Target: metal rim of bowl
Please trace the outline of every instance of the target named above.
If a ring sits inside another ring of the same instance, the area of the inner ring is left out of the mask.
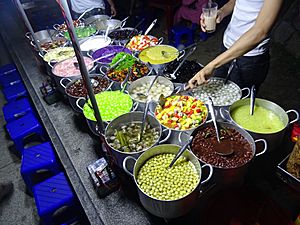
[[[225,170],[229,170],[236,169],[240,168],[251,162],[255,157],[256,151],[256,147],[255,142],[253,138],[248,132],[248,131],[240,127],[230,123],[226,122],[221,122],[222,124],[229,125],[229,127],[233,129],[239,133],[247,142],[250,146],[252,151],[252,158],[242,165],[236,167],[228,168],[221,167],[211,164],[210,165],[214,168]],[[208,123],[202,125],[206,125],[205,127],[201,126],[197,127],[193,132],[193,138],[197,134],[199,130],[204,129],[207,125],[208,127],[211,122],[209,123]],[[209,163],[196,156],[192,148],[190,148],[190,149],[199,161],[205,164],[209,164]],[[244,135],[237,129],[245,130],[246,135]],[[253,142],[251,144],[245,136],[246,136],[247,134],[248,138]],[[233,127],[235,128],[232,128]],[[191,144],[190,145],[191,147]]]
[[[200,122],[202,123],[193,128],[182,130],[178,130],[171,128],[170,128],[166,126],[161,123],[160,124],[167,129],[172,130],[170,131],[181,132],[186,132],[193,131],[199,127],[206,123],[208,116],[209,111],[205,103],[200,100],[195,98],[195,97],[190,96],[186,95],[182,95],[180,96],[185,96],[196,99],[197,100],[203,103],[203,107],[204,105],[207,111],[207,114],[205,119],[202,120],[204,121]],[[155,113],[158,106],[158,104],[157,104],[154,110],[154,111],[155,119],[156,117]],[[173,96],[171,95],[172,96],[167,96],[169,97]]]
[[[84,98],[87,96],[74,96],[67,92],[68,88],[77,81],[80,80],[82,80],[82,78],[83,77],[79,76],[78,77],[72,80],[66,85],[65,92],[69,97],[78,98]],[[88,77],[92,78],[97,77],[101,77],[103,79],[108,81],[108,84],[104,91],[108,89],[111,83],[111,81],[110,81],[104,76],[100,74],[92,74]],[[95,93],[96,94],[103,92],[103,91],[99,91],[101,92]]]
[[[143,83],[144,80],[148,79],[148,77],[150,78],[156,76],[154,75],[148,75],[150,76],[145,76],[140,78],[136,80],[131,83],[129,88],[128,89],[128,93],[133,100],[140,103],[146,103],[146,101],[142,101],[138,99],[132,97],[132,89],[136,88],[137,87],[139,86],[135,85],[139,82],[138,81],[142,83],[140,85],[151,82],[149,81]],[[159,79],[163,79],[164,81],[163,84],[165,84],[164,82],[167,82],[171,85],[167,85],[171,87],[172,87],[170,92],[171,93],[164,97],[168,97],[171,96],[175,89],[174,85],[175,84],[166,78],[162,76],[161,76],[157,78]],[[158,83],[158,80],[157,81]]]
[[[158,139],[149,147],[141,150],[137,152],[123,152],[119,150],[112,147],[108,141],[107,133],[107,129],[108,131],[110,125],[113,121],[118,119],[118,118],[127,114],[132,114],[141,113],[142,115],[142,112],[137,111],[135,112],[129,112],[121,115],[110,121],[106,127],[104,132],[105,140],[109,146],[111,148],[120,153],[131,155],[138,154],[147,150],[155,146],[159,141],[162,135],[163,134],[161,125],[157,119],[153,116],[149,114],[146,116],[150,116],[157,122],[159,129],[160,134]],[[142,122],[138,120],[135,121],[130,122]]]
[[[62,63],[67,60],[74,58],[75,57],[72,57],[65,59],[58,62],[53,66],[52,70],[52,74],[60,78],[63,78],[76,77],[80,75],[80,71],[79,74],[71,75],[72,76],[63,77],[58,75],[53,72],[55,68],[56,67],[61,63]],[[89,71],[94,67],[95,63],[93,63],[93,67],[89,69],[87,67],[88,72]],[[83,56],[83,58],[88,58],[92,60],[93,59],[87,56]]]

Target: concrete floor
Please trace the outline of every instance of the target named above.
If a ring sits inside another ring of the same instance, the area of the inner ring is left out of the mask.
[[[2,110],[0,110],[0,144],[1,148],[0,167],[0,183],[5,182],[12,181],[14,185],[13,193],[8,196],[0,202],[0,225],[15,225],[28,224],[32,225],[39,224],[39,219],[35,205],[34,198],[25,193],[26,187],[20,174],[20,170],[21,160],[15,153],[13,142],[8,138],[5,128],[5,122]],[[0,60],[0,66],[11,63],[11,60],[7,54],[5,48],[2,44],[2,40],[0,38],[0,51],[1,55]],[[0,90],[0,108],[2,108],[6,102],[3,95]]]
[[[20,159],[11,150],[12,142],[7,138],[4,127],[5,123],[2,112],[0,109],[0,144],[1,148],[0,167],[0,182],[12,180],[14,184],[14,192],[0,203],[0,224],[6,225],[25,224],[39,224],[39,219],[37,215],[34,199],[25,193],[25,186],[19,172],[20,166]],[[272,43],[271,50],[271,63],[268,77],[260,89],[259,97],[261,97],[276,103],[286,110],[291,109],[297,109],[300,113],[300,78],[299,61],[291,56],[282,46]],[[220,25],[215,33],[205,41],[199,41],[197,51],[190,57],[205,65],[217,55],[220,46],[225,25]],[[162,32],[164,29],[164,21],[162,20],[153,30],[152,34],[161,34],[161,36],[165,36]],[[5,49],[0,45],[1,59],[0,66],[9,62],[9,58],[5,56]],[[0,95],[0,108],[6,103],[1,92]],[[162,11],[158,16],[163,17]]]

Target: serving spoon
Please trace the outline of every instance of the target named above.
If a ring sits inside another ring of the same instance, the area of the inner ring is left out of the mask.
[[[145,126],[145,122],[147,117],[149,106],[149,101],[147,100],[144,111],[141,125],[141,129],[139,137],[139,142],[143,141],[142,140]]]
[[[189,56],[196,50],[197,46],[194,46],[184,57],[177,67],[173,72],[173,73],[170,74],[170,76],[172,79],[176,79],[176,76],[175,75],[180,68],[184,63]]]
[[[254,112],[255,99],[256,95],[256,89],[254,84],[251,88],[250,101],[250,115],[252,116]]]
[[[148,89],[147,90],[145,94],[143,93],[135,93],[141,98],[148,98],[149,93],[154,84],[158,78],[160,76],[161,76],[163,71],[162,70],[158,70],[158,72],[152,80]]]
[[[236,63],[236,59],[234,59],[231,63],[227,72],[227,74],[225,78],[223,85],[224,83],[224,85],[227,84],[228,81],[230,76],[231,72],[233,69]]]
[[[208,97],[208,106],[210,113],[214,126],[216,134],[217,142],[215,146],[214,151],[219,155],[224,156],[228,156],[234,153],[234,150],[229,143],[221,143],[219,129],[216,119],[214,109],[213,102],[211,98],[212,97]],[[222,142],[224,142],[223,140]]]
[[[182,146],[178,151],[171,162],[169,166],[169,169],[173,166],[178,159],[183,153],[190,144],[192,142],[193,138],[193,136],[190,136],[190,137],[187,143]]]

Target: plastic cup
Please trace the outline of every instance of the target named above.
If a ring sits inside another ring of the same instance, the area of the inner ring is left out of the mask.
[[[218,7],[217,3],[213,2],[207,4],[205,4],[202,9],[204,18],[204,22],[206,27],[205,28],[207,32],[207,33],[211,33],[215,31],[216,29],[216,20]]]

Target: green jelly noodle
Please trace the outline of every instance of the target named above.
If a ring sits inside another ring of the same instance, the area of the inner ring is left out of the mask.
[[[280,118],[273,112],[272,111],[260,106],[255,105],[253,115],[250,115],[249,110],[250,112],[250,107],[249,105],[245,105],[235,109],[231,112],[231,116],[236,123],[243,127],[243,128],[253,132],[264,134],[273,133],[278,132],[284,129],[284,125]]]
[[[96,101],[103,121],[110,121],[123,114],[130,112],[131,109],[133,104],[132,100],[129,95],[122,93],[119,91],[104,91],[106,92],[102,92],[95,95]],[[83,108],[83,112],[85,117],[90,120],[95,121],[96,121],[96,118],[95,118],[93,109],[90,108],[89,103],[91,105],[90,99],[89,101],[88,99],[89,104],[85,104]]]
[[[146,162],[141,168],[138,173],[137,182],[141,190],[151,197],[160,200],[174,200],[179,199],[189,194],[196,188],[198,184],[200,179],[195,167],[190,161],[185,158],[182,155],[170,169],[169,166],[174,157],[174,154],[165,153],[165,154],[156,155],[148,160]]]

